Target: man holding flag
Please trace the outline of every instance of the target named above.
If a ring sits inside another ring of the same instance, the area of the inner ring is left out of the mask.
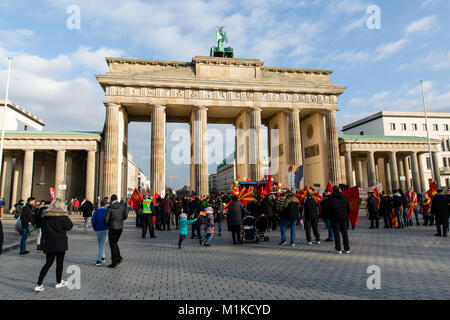
[[[148,227],[150,234],[150,238],[156,238],[154,230],[154,206],[152,200],[148,198],[148,196],[146,196],[146,198],[142,201],[141,205],[142,215],[141,213],[142,234],[142,238],[145,239],[147,230]]]
[[[409,225],[413,227],[412,214],[414,213],[416,221],[416,223],[419,227],[420,224],[418,214],[418,209],[417,204],[418,206],[417,194],[415,193],[413,188],[410,188],[406,194],[407,203],[408,207],[408,215]]]

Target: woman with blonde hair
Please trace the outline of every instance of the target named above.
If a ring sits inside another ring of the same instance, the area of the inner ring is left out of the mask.
[[[42,215],[42,233],[41,250],[44,250],[46,257],[46,262],[41,271],[38,280],[37,285],[34,290],[38,292],[44,291],[43,281],[47,273],[56,258],[56,278],[57,282],[54,288],[61,288],[67,286],[67,282],[62,279],[63,266],[65,253],[68,249],[68,240],[66,232],[72,229],[73,225],[72,221],[69,219],[64,200],[57,198],[52,201],[47,210],[44,211]]]

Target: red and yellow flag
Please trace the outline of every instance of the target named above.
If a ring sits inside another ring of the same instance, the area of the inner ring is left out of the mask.
[[[253,194],[254,193],[248,190],[245,187],[241,189],[238,195],[238,198],[241,203],[245,206],[252,201],[256,200],[255,199]]]
[[[228,203],[224,205],[224,210],[228,211],[229,204],[233,201],[229,201]]]
[[[429,190],[427,191],[428,197],[432,200],[434,196],[434,195],[438,193],[437,191],[437,187],[435,182],[432,182],[432,183]]]
[[[356,227],[358,221],[360,202],[359,192],[359,188],[360,187],[357,186],[350,188],[343,191],[342,194],[348,199],[350,207],[349,220],[352,226],[352,227]]]
[[[296,193],[296,196],[300,203],[301,203],[304,198],[305,198],[307,194],[307,190],[311,190],[313,198],[314,197],[319,203],[321,199],[322,200],[323,197],[319,194],[317,190],[312,187],[308,185],[303,188],[303,189]]]
[[[406,194],[406,196],[408,207],[408,215],[410,221],[412,219],[412,215],[418,203],[417,199],[417,195],[413,190],[409,190]]]
[[[143,201],[143,197],[141,193],[135,188],[135,189],[128,202],[128,203],[134,210],[136,212],[138,211],[140,203]]]
[[[157,198],[161,198],[161,196],[156,192],[154,192],[153,203],[156,204],[157,203],[156,199],[157,201]]]
[[[393,208],[392,213],[392,226],[395,227],[393,228],[398,227],[398,219],[395,211]]]
[[[331,195],[333,192],[333,186],[331,182],[332,181],[329,181],[325,189],[330,191]]]

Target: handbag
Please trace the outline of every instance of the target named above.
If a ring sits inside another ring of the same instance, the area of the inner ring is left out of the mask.
[[[36,228],[32,225],[29,225],[27,228],[29,233],[33,232],[35,229]]]

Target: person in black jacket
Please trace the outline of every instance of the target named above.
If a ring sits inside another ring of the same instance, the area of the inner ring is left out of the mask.
[[[444,193],[442,189],[439,189],[437,194],[433,196],[431,207],[431,214],[435,216],[437,232],[434,236],[443,237],[447,237],[448,233],[448,229],[449,225],[448,226],[449,208],[449,200],[448,196]]]
[[[92,216],[92,214],[94,210],[94,206],[91,201],[90,201],[85,198],[80,208],[81,213],[82,212],[84,220],[84,234],[85,232],[86,234],[89,223],[89,220]]]
[[[311,240],[311,227],[316,240],[315,244],[320,244],[320,235],[318,229],[319,207],[318,201],[312,196],[311,190],[307,190],[307,195],[302,201],[303,212],[304,212],[303,218],[305,227],[306,235],[306,240],[305,244],[310,245],[312,244]]]
[[[45,201],[40,201],[39,205],[34,208],[33,213],[34,220],[36,229],[36,240],[37,250],[42,250],[40,249],[40,245],[42,234],[42,214],[44,209],[47,209],[50,202],[46,203],[48,204],[46,205]]]
[[[369,196],[367,202],[367,206],[370,222],[370,229],[379,228],[378,206],[378,199],[375,197],[373,192],[369,192],[368,194]]]
[[[383,191],[380,200],[380,213],[383,217],[384,221],[384,228],[392,228],[392,201],[385,191]]]
[[[291,246],[295,248],[295,237],[297,221],[299,220],[300,216],[300,204],[294,193],[290,192],[287,197],[285,201],[280,224],[281,238],[279,245],[283,245],[287,244],[286,233],[286,228],[289,227],[291,232]]]
[[[350,207],[348,199],[345,197],[337,186],[333,186],[333,193],[331,197],[331,203],[330,218],[332,225],[335,238],[335,249],[332,251],[335,253],[341,254],[341,234],[344,246],[344,253],[349,254],[350,252],[350,247],[348,235],[347,233],[346,222],[348,220],[348,216],[350,212]]]
[[[22,212],[20,216],[21,221],[23,230],[23,233],[20,244],[20,253],[18,254],[24,255],[29,253],[31,252],[26,250],[26,244],[28,237],[30,233],[29,228],[30,226],[34,226],[33,207],[35,203],[35,198],[30,196],[27,200],[27,204],[23,207]]]
[[[404,203],[401,193],[397,192],[396,190],[393,196],[393,206],[397,219],[398,225],[397,227],[398,229],[403,228],[403,201]]]
[[[331,206],[331,191],[327,189],[326,189],[323,194],[323,198],[320,203],[321,210],[320,214],[328,230],[328,238],[324,241],[327,242],[333,242],[334,240],[334,235],[333,230],[331,224],[330,216]]]
[[[229,228],[232,234],[233,245],[241,244],[240,233],[240,228],[241,224],[244,214],[249,214],[249,213],[238,200],[238,198],[236,195],[232,195],[232,200],[228,207],[228,222]]]
[[[264,199],[261,201],[260,208],[260,214],[265,216],[265,220],[264,224],[267,230],[267,226],[269,228],[269,232],[273,231],[272,230],[273,213],[274,209],[275,208],[272,200],[270,199],[269,195],[265,195]]]
[[[44,292],[43,281],[49,269],[56,259],[56,277],[57,283],[54,288],[61,288],[67,286],[67,281],[62,280],[63,266],[65,253],[68,249],[68,240],[66,232],[72,229],[73,225],[72,221],[69,219],[64,200],[56,198],[43,213],[42,222],[42,228],[43,240],[41,244],[41,249],[43,249],[46,255],[46,262],[41,270],[35,290],[37,292]]]
[[[202,202],[200,200],[197,196],[195,196],[190,205],[190,213],[189,220],[193,219],[197,219],[197,221],[193,223],[192,224],[191,235],[191,239],[193,239],[196,237],[196,233],[199,240],[199,241],[202,239],[201,234],[201,228],[202,220],[203,219],[199,218],[200,214],[203,210]]]
[[[111,203],[107,209],[104,218],[104,225],[109,227],[108,237],[111,251],[111,255],[112,263],[107,267],[114,268],[124,260],[121,256],[119,247],[118,242],[122,233],[123,229],[123,223],[128,217],[128,213],[125,207],[121,205],[118,201],[117,195],[113,194],[110,199],[111,199]]]

